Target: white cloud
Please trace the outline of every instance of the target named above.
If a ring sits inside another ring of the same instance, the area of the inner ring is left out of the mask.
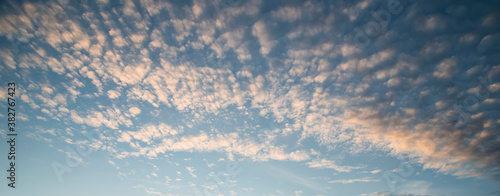
[[[300,7],[285,6],[280,8],[279,9],[272,12],[271,14],[272,16],[285,21],[292,22],[302,17],[302,9],[298,8]]]
[[[455,57],[451,57],[449,58],[444,60],[437,66],[437,70],[433,73],[433,77],[434,76],[441,79],[448,79],[453,75],[456,70],[455,66],[457,65],[458,61],[459,60]]]
[[[13,56],[12,58],[12,52],[8,51],[4,49],[3,48],[0,52],[1,61],[6,65],[12,69],[14,69],[17,67],[15,66],[16,62],[14,60]]]
[[[379,173],[383,170],[373,170],[369,173],[375,174]]]
[[[186,19],[181,19],[183,20],[177,19],[173,19],[170,21],[177,33],[176,40],[180,43],[188,36],[191,34],[191,30],[195,24],[194,22]]]
[[[317,160],[319,159],[317,159],[310,162],[307,162],[308,167],[312,168],[327,169],[332,169],[339,172],[349,172],[356,169],[360,169],[364,167],[346,166],[340,166],[335,163],[335,161],[323,159]]]
[[[192,11],[196,19],[197,18],[203,13],[203,12],[205,5],[206,4],[202,1],[194,1],[194,3],[192,7]]]
[[[134,116],[136,116],[141,113],[141,110],[137,107],[133,107],[129,109],[129,112]]]
[[[195,169],[192,167],[186,167],[186,168],[191,176],[194,178],[197,178],[197,175],[194,174]]]
[[[101,112],[97,111],[89,111],[87,115],[83,117],[75,111],[73,110],[70,111],[71,115],[71,119],[76,123],[81,124],[86,124],[93,127],[98,127],[105,126],[112,129],[118,129],[118,125],[124,125],[128,127],[132,125],[131,121],[123,116],[121,112],[118,108],[109,108]]]
[[[108,97],[111,99],[115,99],[119,97],[120,97],[121,93],[120,95],[120,92],[113,90],[109,90],[108,93]]]
[[[360,182],[378,182],[381,180],[377,179],[374,179],[370,177],[363,177],[365,178],[355,179],[348,179],[332,180],[327,182],[330,183],[335,183],[348,184]]]
[[[258,20],[253,26],[252,30],[252,34],[257,38],[260,45],[261,46],[260,51],[265,57],[271,50],[274,46],[276,42],[276,41],[272,39],[270,33],[269,33],[265,23],[263,20]]]

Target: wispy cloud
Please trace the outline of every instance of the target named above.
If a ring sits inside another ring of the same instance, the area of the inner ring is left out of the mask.
[[[330,183],[335,183],[348,184],[360,182],[378,182],[382,180],[378,179],[374,179],[370,177],[363,177],[365,178],[353,179],[348,179],[332,180],[327,182]]]
[[[310,168],[327,169],[332,169],[339,172],[350,172],[350,171],[363,168],[362,166],[340,166],[335,163],[335,161],[323,159],[319,159],[321,160],[315,160],[306,163]]]

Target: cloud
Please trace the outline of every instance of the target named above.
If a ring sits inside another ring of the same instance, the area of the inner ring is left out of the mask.
[[[0,50],[0,57],[2,57],[2,62],[9,67],[9,68],[14,69],[16,68],[14,58],[12,57],[12,53],[10,51],[4,50]]]
[[[129,109],[129,112],[134,116],[136,116],[141,113],[141,110],[137,107],[133,107]]]
[[[286,7],[282,7],[277,10],[273,11],[271,15],[274,17],[278,18],[278,19],[290,22],[292,22],[301,18],[302,16],[302,9],[298,8],[300,7],[284,6]]]
[[[374,179],[370,177],[363,177],[365,178],[355,179],[349,179],[333,180],[327,182],[330,183],[335,183],[348,184],[362,182],[378,182],[381,180],[377,179]]]
[[[376,174],[381,172],[381,170],[373,170],[369,173]]]
[[[70,110],[70,116],[72,121],[79,124],[86,124],[93,127],[98,127],[105,126],[112,129],[118,129],[119,126],[122,125],[129,127],[132,125],[132,121],[123,116],[121,112],[118,108],[109,108],[103,111],[88,111],[86,116],[84,115],[83,117],[74,110]]]
[[[197,18],[202,14],[202,13],[204,9],[205,5],[203,1],[195,1],[192,7],[192,11],[196,19]]]
[[[455,73],[452,73],[456,70],[455,66],[456,67],[458,59],[453,57],[452,57],[442,61],[438,66],[436,71],[433,73],[433,77],[434,76],[441,79],[448,79]]]
[[[261,47],[260,50],[261,54],[265,56],[265,55],[269,54],[269,53],[274,46],[274,45],[276,41],[272,39],[270,34],[267,29],[266,24],[263,20],[259,20],[253,25],[252,34],[257,37],[259,43]]]
[[[168,125],[163,123],[162,123],[158,125],[147,125],[142,128],[138,131],[135,131],[123,132],[122,136],[125,135],[129,135],[133,138],[140,141],[148,143],[151,143],[153,139],[156,139],[165,137],[173,135],[177,135],[180,131],[174,129]],[[131,139],[125,139],[129,141]]]
[[[237,98],[238,94],[235,77],[228,69],[216,69],[208,67],[195,67],[187,64],[175,66],[168,62],[163,62],[162,67],[158,67],[144,79],[147,88],[142,89],[139,95],[142,99],[149,100],[153,103],[162,103],[168,106],[172,104],[178,111],[193,111],[199,113],[216,113],[222,109],[232,104],[243,105],[242,97]]]
[[[197,178],[197,175],[194,174],[195,169],[192,167],[186,167],[186,168],[191,176],[194,178]]]
[[[110,99],[114,99],[119,98],[121,94],[120,93],[120,92],[113,90],[109,90],[108,92],[108,96]]]
[[[363,168],[364,167],[346,166],[340,166],[335,164],[335,161],[334,161],[323,159],[319,160],[315,160],[306,163],[310,168],[327,169],[332,169],[339,172],[351,172],[352,170],[359,169]]]
[[[170,21],[174,28],[177,33],[176,40],[180,43],[188,36],[191,34],[190,32],[194,25],[194,22],[186,19],[181,19],[183,20],[178,19],[174,19]]]
[[[234,133],[209,135],[203,132],[197,135],[178,135],[183,130],[176,130],[165,124],[158,125],[148,125],[138,131],[131,131],[123,132],[118,140],[120,142],[128,142],[136,150],[129,151],[129,150],[120,152],[116,157],[121,158],[132,156],[142,156],[155,157],[159,154],[164,154],[168,152],[176,152],[180,151],[193,152],[216,152],[227,153],[231,160],[236,155],[255,161],[279,160],[302,161],[310,159],[309,152],[302,150],[298,150],[290,152],[286,152],[282,146],[275,146],[262,144],[243,138]],[[133,140],[139,140],[149,145],[144,146],[139,145]]]

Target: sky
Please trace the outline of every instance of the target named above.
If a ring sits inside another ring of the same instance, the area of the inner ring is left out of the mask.
[[[0,103],[1,166],[0,191],[2,195],[79,196],[135,196],[212,195],[287,196],[450,195],[500,195],[500,3],[496,1],[340,0],[277,0],[273,1],[255,0],[169,0],[84,0],[80,1],[58,0],[23,1],[0,1]],[[9,152],[9,83],[15,83],[16,173],[15,189],[8,186]]]

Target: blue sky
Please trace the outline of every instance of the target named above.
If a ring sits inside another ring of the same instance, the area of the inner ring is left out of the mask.
[[[414,0],[308,1],[218,0],[214,1],[100,0],[93,1],[44,0],[40,1],[2,1],[0,5],[0,100],[7,103],[7,83],[16,82],[17,177],[15,190],[7,186],[6,171],[2,172],[0,191],[6,195],[162,195],[469,195],[499,195],[500,165],[500,112],[500,4],[495,1],[418,1]],[[7,141],[7,104],[0,103],[2,124],[0,131],[3,140]],[[0,153],[8,155],[8,143],[2,142]],[[2,155],[1,168],[8,169],[8,157]]]

